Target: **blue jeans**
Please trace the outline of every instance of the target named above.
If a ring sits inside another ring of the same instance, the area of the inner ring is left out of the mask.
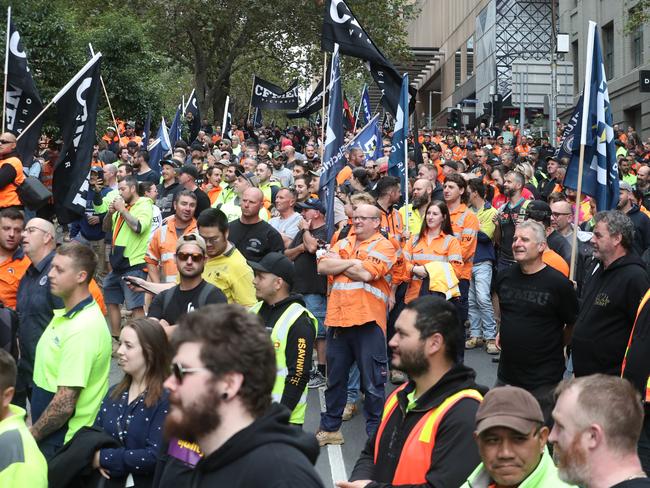
[[[326,410],[321,416],[321,429],[330,432],[338,431],[342,423],[342,416],[346,403],[350,369],[354,361],[358,364],[361,380],[361,388],[365,394],[364,409],[367,436],[371,437],[377,429],[381,418],[385,397],[385,387],[388,369],[385,338],[383,331],[377,324],[370,323],[364,325],[349,327],[328,327],[326,336],[327,344],[327,359],[328,369],[327,388],[325,392]]]
[[[472,272],[472,279],[470,283],[469,294],[469,303],[468,316],[470,324],[470,336],[478,338],[482,337],[487,340],[493,340],[496,336],[496,325],[490,291],[493,270],[491,261],[484,261],[473,265]]]
[[[305,294],[303,296],[306,308],[314,315],[318,322],[318,329],[316,338],[321,339],[325,338],[325,329],[324,322],[326,314],[327,304],[327,298],[325,295],[315,294]]]

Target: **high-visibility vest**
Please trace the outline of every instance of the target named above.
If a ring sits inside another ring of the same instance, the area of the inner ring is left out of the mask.
[[[288,334],[292,326],[303,313],[307,314],[313,325],[316,333],[318,329],[318,321],[310,311],[298,303],[295,302],[288,306],[273,326],[271,334],[271,339],[274,347],[276,358],[277,371],[275,383],[272,392],[273,401],[280,403],[284,391],[286,379],[288,372],[285,353]],[[290,415],[289,423],[304,425],[307,403],[308,386],[306,385],[298,403]],[[258,314],[264,302],[259,301],[249,309],[253,313]],[[301,359],[299,354],[298,361],[298,367],[299,367]],[[305,349],[304,354],[308,353]]]
[[[4,188],[0,189],[0,208],[4,208],[14,206],[21,206],[22,204],[18,196],[17,189],[24,181],[25,177],[22,164],[19,158],[11,156],[4,159],[0,160],[0,167],[1,167],[7,164],[12,165],[16,173],[16,177],[12,184],[8,184]]]
[[[469,398],[481,402],[484,397],[475,389],[464,389],[448,397],[436,408],[432,409],[421,418],[409,434],[403,446],[392,482],[394,485],[426,483],[426,475],[431,465],[431,456],[435,446],[437,431],[441,422],[448,411],[462,399]],[[405,388],[408,382],[398,388],[390,395],[385,403],[381,421],[376,436],[374,459],[375,466],[377,464],[379,448],[383,432],[390,418],[398,406],[397,393]]]
[[[648,290],[644,296],[637,310],[635,321],[632,328],[626,349],[622,364],[621,373],[621,377],[623,377],[626,365],[627,355],[632,342],[635,330],[640,313],[643,308],[650,299],[650,290]],[[645,394],[643,399],[645,403],[650,404],[650,374],[647,379],[646,384]]]

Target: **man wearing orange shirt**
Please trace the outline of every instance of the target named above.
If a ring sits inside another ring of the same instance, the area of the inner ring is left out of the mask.
[[[360,371],[362,388],[365,394],[364,408],[366,420],[366,432],[370,437],[374,434],[380,422],[384,400],[384,388],[387,377],[386,328],[390,285],[386,277],[396,261],[396,252],[391,242],[380,234],[381,214],[377,207],[365,203],[356,207],[353,216],[354,234],[338,241],[319,261],[317,267],[320,274],[330,275],[334,278],[328,302],[325,323],[328,327],[326,338],[327,344],[328,386],[325,392],[326,410],[321,416],[320,428],[316,435],[320,445],[341,444],[345,441],[340,429],[347,398],[348,375],[352,363],[356,361]]]
[[[4,306],[16,309],[16,295],[20,281],[31,262],[20,247],[24,222],[23,214],[19,210],[12,208],[8,208],[0,211],[0,300]]]

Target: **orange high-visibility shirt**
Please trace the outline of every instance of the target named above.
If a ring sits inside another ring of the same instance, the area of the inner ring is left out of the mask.
[[[478,233],[480,228],[478,219],[474,213],[464,204],[460,204],[455,210],[450,212],[451,222],[454,235],[460,242],[462,253],[463,268],[458,276],[459,280],[464,279],[468,280],[471,279],[471,275],[473,263],[473,258],[476,250]]]

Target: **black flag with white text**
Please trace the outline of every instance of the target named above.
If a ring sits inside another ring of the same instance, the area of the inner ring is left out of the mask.
[[[371,75],[378,87],[382,92],[382,104],[392,115],[396,116],[402,82],[402,76],[376,46],[343,0],[326,0],[325,5],[324,20],[322,30],[321,46],[324,51],[333,52],[335,43],[339,44],[340,53],[365,60],[368,64]],[[417,90],[409,85],[410,100],[409,113],[414,110]]]
[[[316,86],[307,102],[295,112],[289,112],[286,114],[289,119],[302,118],[307,118],[312,114],[320,112],[323,107],[323,93],[325,96],[325,104],[329,105],[329,93],[330,89],[329,84],[329,72],[328,74],[325,89],[323,89],[323,78]]]
[[[286,91],[274,84],[258,77],[254,75],[253,89],[251,102],[251,106],[255,108],[274,110],[294,110],[298,108],[298,88],[296,80]]]
[[[18,136],[41,111],[43,107],[40,97],[27,62],[26,53],[18,32],[12,22],[10,22],[7,61],[8,70],[7,79],[7,89],[5,101],[5,130]],[[30,127],[29,131],[18,140],[16,150],[24,166],[27,167],[31,165],[41,131],[42,119],[40,119]]]
[[[90,167],[96,136],[95,131],[96,127],[97,109],[100,91],[100,63],[101,53],[97,53],[53,99],[57,107],[58,117],[62,133],[63,144],[59,158],[55,166],[53,181],[53,191],[56,215],[60,224],[69,223],[83,216],[85,211]]]
[[[193,90],[190,96],[185,108],[185,112],[184,116],[188,127],[189,135],[189,139],[188,143],[190,144],[195,141],[201,128],[201,120],[197,97],[196,96],[195,90]],[[187,113],[192,113],[192,118],[190,122],[187,117]]]

